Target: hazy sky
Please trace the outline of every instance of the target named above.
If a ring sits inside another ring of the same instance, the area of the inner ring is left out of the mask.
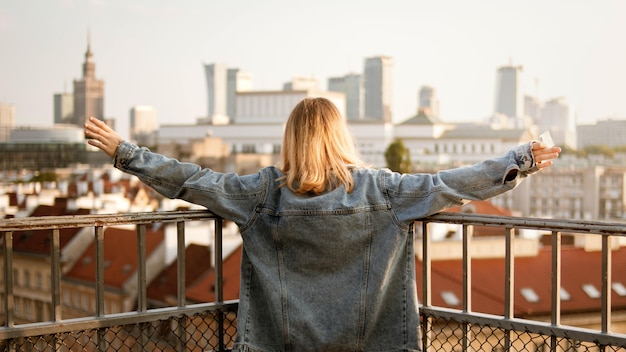
[[[608,118],[626,118],[626,0],[537,0],[517,1],[495,0],[444,0],[432,1],[410,0],[324,0],[308,1],[286,0],[192,0],[178,1],[146,0],[72,0],[18,1],[0,0],[0,102],[16,104],[16,125],[51,125],[53,120],[53,93],[72,90],[73,79],[80,79],[89,31],[97,78],[105,80],[105,115],[117,119],[120,131],[126,128],[130,108],[135,105],[155,106],[160,124],[191,123],[208,112],[203,63],[221,62],[251,73],[255,90],[278,90],[295,75],[313,75],[319,78],[322,89],[326,89],[326,78],[363,71],[365,57],[384,55],[394,58],[394,120],[404,120],[416,112],[418,91],[423,84],[435,87],[440,100],[442,119],[449,122],[480,120],[492,113],[496,69],[511,62],[523,66],[523,93],[537,95],[543,100],[563,96],[567,98],[581,124]]]

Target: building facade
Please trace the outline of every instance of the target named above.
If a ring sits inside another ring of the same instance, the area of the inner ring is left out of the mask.
[[[370,120],[377,120],[387,122],[392,122],[393,116],[392,106],[393,62],[392,57],[380,56],[378,57],[372,57],[365,59],[364,76],[365,101],[364,104],[364,118]]]
[[[79,80],[74,80],[73,85],[73,95],[74,111],[72,120],[69,122],[81,127],[85,124],[86,119],[93,116],[101,119],[105,119],[104,104],[104,95],[105,81],[96,79],[95,70],[95,64],[89,42],[85,54],[85,61],[83,64],[83,77]]]
[[[626,146],[626,119],[608,119],[606,120],[600,120],[592,125],[581,125],[577,126],[577,134],[578,148],[581,149],[590,146],[606,146],[611,147]]]
[[[364,94],[363,79],[361,74],[352,73],[341,77],[333,77],[328,79],[328,90],[331,91],[344,93],[346,97],[346,116],[349,121],[360,120],[364,118],[363,112]]]
[[[572,115],[570,111],[570,107],[565,98],[556,98],[546,101],[543,105],[537,125],[540,132],[546,131],[550,131],[555,144],[561,146],[567,146],[572,148],[576,148],[576,131]]]
[[[440,117],[439,108],[439,101],[436,94],[436,90],[430,86],[422,86],[420,89],[418,99],[419,103],[418,110],[424,111],[428,115],[436,117]]]
[[[494,113],[503,115],[511,119],[521,118],[523,115],[524,103],[521,88],[521,81],[522,66],[507,65],[498,68],[496,77],[494,107]]]
[[[15,124],[15,105],[11,104],[0,103],[0,143],[8,141],[10,137],[10,133]]]
[[[71,93],[64,92],[60,93],[54,94],[53,98],[54,120],[54,124],[64,124],[71,123],[73,119],[74,115],[74,95]]]
[[[130,109],[130,136],[132,141],[140,145],[149,146],[156,145],[157,141],[158,128],[157,113],[155,109],[151,106],[147,106],[138,105]]]
[[[207,85],[208,102],[207,121],[213,124],[225,124],[230,122],[237,115],[236,110],[236,94],[240,91],[249,91],[252,87],[252,79],[251,75],[233,67],[229,69],[225,63],[213,63],[204,65]]]

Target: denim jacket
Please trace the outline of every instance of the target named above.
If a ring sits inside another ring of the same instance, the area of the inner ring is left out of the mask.
[[[232,220],[239,226],[243,241],[238,328],[234,351],[421,351],[412,225],[415,220],[467,201],[485,199],[512,189],[520,179],[537,170],[528,144],[522,145],[499,157],[470,166],[430,174],[400,174],[384,169],[354,168],[352,172],[355,184],[353,191],[348,194],[343,187],[315,196],[296,195],[276,181],[283,174],[276,167],[265,167],[255,174],[242,176],[232,173],[220,173],[188,163],[183,163],[123,141],[118,148],[114,161],[115,166],[125,172],[136,176],[166,197],[183,199],[203,206],[221,217]]]

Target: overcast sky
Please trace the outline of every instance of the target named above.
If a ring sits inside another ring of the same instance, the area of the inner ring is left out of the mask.
[[[394,58],[394,120],[404,120],[416,112],[418,91],[422,85],[431,85],[437,90],[443,120],[449,122],[481,120],[492,113],[496,69],[511,62],[523,66],[523,92],[543,99],[566,96],[580,124],[601,119],[626,117],[626,0],[533,0],[521,1],[487,0],[482,1],[450,0],[427,1],[415,0],[324,0],[308,1],[286,0],[191,0],[179,1],[147,0],[74,0],[16,1],[2,0],[0,7],[0,102],[16,105],[16,125],[53,125],[53,94],[72,90],[72,80],[80,79],[89,32],[96,66],[96,77],[105,81],[105,115],[116,118],[120,131],[126,129],[130,107],[137,105],[150,105],[156,108],[160,124],[191,123],[208,112],[203,63],[221,62],[251,73],[255,90],[278,90],[295,75],[313,75],[319,78],[322,89],[326,89],[326,78],[362,71],[365,57],[384,55]]]

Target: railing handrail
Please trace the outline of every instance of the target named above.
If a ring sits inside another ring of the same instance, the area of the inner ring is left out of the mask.
[[[487,226],[500,227],[509,227],[529,229],[537,229],[549,232],[554,231],[576,233],[583,233],[626,237],[626,222],[621,223],[592,220],[574,220],[521,217],[512,217],[491,215],[443,212],[419,220],[421,221],[434,222],[443,222],[462,225]]]
[[[182,210],[180,211],[166,211],[110,214],[92,214],[61,216],[53,216],[14,218],[0,220],[0,232],[4,232],[30,230],[38,230],[72,228],[78,228],[94,226],[131,225],[188,221],[192,220],[211,219],[216,219],[220,217],[206,210]]]

